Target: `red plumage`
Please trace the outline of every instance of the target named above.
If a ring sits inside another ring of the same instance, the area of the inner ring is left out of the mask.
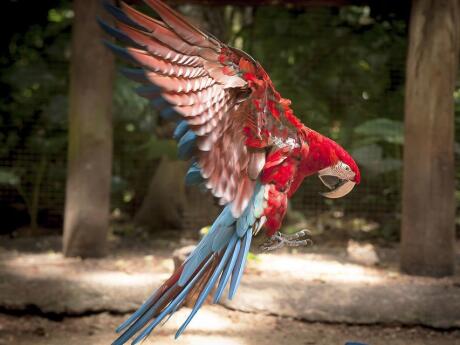
[[[139,47],[127,48],[127,52],[145,71],[146,80],[160,87],[160,93],[187,122],[197,137],[196,155],[208,188],[219,198],[222,204],[233,202],[234,215],[238,216],[245,208],[251,196],[257,177],[264,184],[273,184],[271,196],[278,198],[286,198],[294,193],[304,178],[341,160],[350,166],[356,175],[355,181],[359,182],[359,170],[351,157],[338,144],[303,125],[290,108],[291,101],[283,98],[275,89],[268,75],[261,65],[244,52],[225,45],[193,26],[184,18],[158,0],[146,0],[147,4],[154,8],[162,18],[163,22],[149,17],[123,3],[121,7],[128,17],[136,26],[125,20],[118,20],[117,27]],[[267,227],[273,229],[280,226],[285,209],[272,207],[267,214]],[[265,157],[258,153],[265,152]]]
[[[203,302],[219,275],[227,276],[218,290],[222,293],[231,272],[230,295],[236,291],[252,236],[265,226],[267,236],[272,237],[281,226],[287,209],[287,201],[296,191],[305,177],[320,172],[338,179],[325,183],[331,190],[337,188],[338,193],[329,192],[329,197],[340,197],[349,192],[360,179],[359,169],[349,154],[335,142],[303,125],[290,107],[291,101],[280,96],[266,72],[259,63],[243,51],[230,47],[190,24],[186,19],[159,0],[144,0],[162,19],[150,18],[122,2],[120,9],[109,4],[105,5],[117,21],[117,30],[102,22],[104,30],[128,44],[125,48],[106,43],[114,52],[140,68],[126,72],[127,76],[145,85],[137,92],[152,101],[164,117],[180,118],[174,135],[179,142],[179,156],[192,159],[193,164],[189,171],[193,178],[203,183],[219,201],[220,205],[227,205],[197,249],[177,271],[150,297],[138,311],[119,327],[123,332],[113,344],[122,345],[137,333],[135,344],[145,338],[166,315],[174,313],[188,294],[199,291],[199,297],[190,316],[176,335],[180,335]]]

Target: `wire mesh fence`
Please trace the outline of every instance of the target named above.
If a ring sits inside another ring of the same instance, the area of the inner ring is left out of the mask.
[[[367,6],[334,8],[238,7],[232,6],[205,8],[185,6],[183,10],[194,15],[201,22],[231,44],[247,51],[260,61],[271,76],[275,85],[284,97],[292,99],[295,113],[309,126],[339,141],[354,155],[362,170],[362,183],[346,199],[334,201],[320,197],[321,185],[314,177],[307,180],[296,194],[291,203],[292,208],[311,224],[319,228],[326,223],[332,226],[352,227],[365,231],[377,231],[385,236],[397,236],[400,220],[401,198],[403,96],[407,23],[405,19],[390,14],[375,16]],[[21,92],[31,92],[36,110],[15,123],[15,111],[21,113],[21,105],[3,109],[0,123],[2,148],[0,152],[0,205],[3,217],[3,231],[8,232],[35,221],[39,226],[61,228],[64,205],[67,120],[66,86],[63,65],[68,64],[68,56],[60,59],[47,59],[47,76],[40,76],[39,71],[29,74],[27,87]],[[174,156],[174,148],[166,138],[168,131],[148,104],[133,93],[131,84],[119,76],[116,84],[114,98],[114,155],[112,189],[112,210],[127,222],[132,221],[145,200],[149,184],[163,154]],[[183,229],[193,229],[210,223],[216,211],[209,211],[210,200],[193,190],[187,194],[188,206],[181,210]],[[59,97],[54,93],[37,93],[45,77],[65,80],[59,86]],[[68,41],[55,40],[52,44],[68,46]],[[72,18],[69,14],[67,26],[61,25],[66,34]],[[2,78],[4,84],[9,83],[19,90],[9,78]],[[11,103],[18,103],[22,98],[12,98]],[[64,6],[62,14],[68,13],[69,8]],[[223,19],[216,24],[216,17]]]

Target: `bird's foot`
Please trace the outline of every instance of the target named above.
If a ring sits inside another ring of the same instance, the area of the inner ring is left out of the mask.
[[[285,247],[285,246],[290,247],[307,246],[313,243],[311,239],[307,238],[310,234],[309,230],[304,229],[290,235],[284,234],[280,232],[276,232],[269,240],[262,244],[260,248],[265,251],[271,251],[279,249]]]

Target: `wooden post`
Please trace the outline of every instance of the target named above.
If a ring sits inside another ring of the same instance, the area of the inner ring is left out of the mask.
[[[103,46],[101,29],[97,25],[96,18],[106,16],[99,0],[74,0],[74,17],[70,79],[69,134],[68,163],[63,245],[65,256],[95,257],[104,255],[106,247],[106,238],[108,230],[112,155],[112,119],[111,110],[114,62],[111,53]]]
[[[410,274],[436,276],[445,276],[454,274],[455,215],[454,136],[454,110],[453,95],[458,69],[460,38],[460,0],[414,0],[412,4],[406,77],[405,130],[403,197],[401,270]]]

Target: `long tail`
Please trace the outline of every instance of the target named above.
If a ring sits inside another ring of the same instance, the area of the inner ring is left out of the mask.
[[[117,328],[116,332],[124,332],[114,341],[113,345],[121,345],[125,343],[135,335],[137,335],[131,344],[137,344],[147,337],[165,318],[172,315],[184,302],[187,296],[196,292],[199,293],[191,313],[176,333],[175,338],[180,336],[211,292],[214,286],[217,286],[213,300],[216,304],[221,298],[230,279],[229,298],[233,298],[239,285],[246,261],[253,234],[257,232],[263,224],[262,209],[264,202],[264,187],[258,183],[249,205],[238,219],[233,218],[231,210],[231,204],[227,205],[213,224],[209,232],[202,240],[186,260],[172,275],[168,280],[149,297],[139,309]]]

